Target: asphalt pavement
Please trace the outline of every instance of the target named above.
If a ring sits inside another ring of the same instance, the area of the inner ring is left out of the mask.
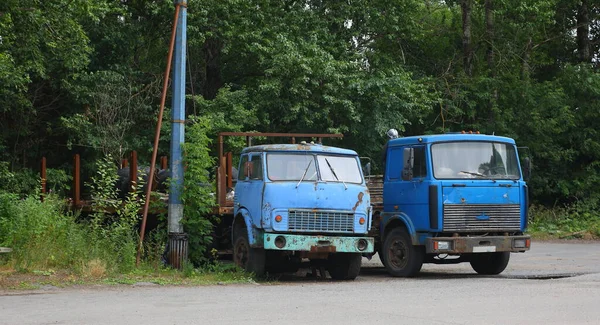
[[[0,293],[0,324],[311,324],[588,324],[600,324],[600,242],[534,242],[531,251],[523,254],[512,254],[509,266],[500,276],[479,276],[467,264],[449,265],[425,265],[419,278],[390,278],[376,257],[370,261],[365,260],[361,274],[355,281],[338,282],[327,279],[316,279],[300,275],[285,276],[275,283],[256,283],[186,287],[151,285],[84,287],[62,289],[50,287],[34,291],[14,291]]]

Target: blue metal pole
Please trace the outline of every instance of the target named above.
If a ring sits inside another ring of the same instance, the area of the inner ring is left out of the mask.
[[[184,142],[185,105],[186,45],[187,11],[187,1],[183,0],[177,0],[175,3],[181,5],[176,34],[174,53],[172,119],[171,152],[171,184],[169,196],[168,215],[168,227],[170,233],[183,233],[183,228],[181,224],[181,220],[183,216],[183,205],[181,199],[181,193],[183,189],[183,173],[182,150],[181,146]]]

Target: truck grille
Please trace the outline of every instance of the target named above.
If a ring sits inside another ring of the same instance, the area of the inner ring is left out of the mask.
[[[503,231],[520,230],[520,205],[516,204],[506,205],[480,204],[475,205],[455,204],[445,204],[443,210],[443,231]]]
[[[289,219],[288,228],[291,231],[300,231],[315,232],[319,231],[353,233],[354,217],[354,213],[342,211],[312,210],[290,210],[288,214]]]

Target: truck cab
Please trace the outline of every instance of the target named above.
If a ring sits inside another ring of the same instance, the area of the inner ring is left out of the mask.
[[[241,154],[233,201],[233,257],[236,264],[248,271],[260,274],[271,269],[297,263],[305,258],[323,261],[333,279],[353,279],[359,274],[362,254],[374,252],[374,239],[368,236],[371,220],[370,196],[360,166],[360,161],[355,151],[309,143],[250,146],[244,149]]]
[[[511,252],[524,252],[530,249],[530,237],[524,234],[528,218],[528,192],[514,140],[506,137],[475,134],[445,134],[407,137],[390,140],[387,145],[385,173],[383,179],[383,204],[379,209],[376,233],[378,237],[377,245],[379,254],[389,273],[395,276],[414,276],[419,272],[423,263],[449,263],[470,262],[474,270],[480,274],[500,274],[507,266]]]

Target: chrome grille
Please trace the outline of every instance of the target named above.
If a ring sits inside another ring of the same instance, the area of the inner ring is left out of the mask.
[[[319,231],[336,232],[344,232],[349,233],[353,232],[354,218],[354,213],[345,211],[312,210],[290,210],[288,215],[289,219],[288,228],[291,231],[298,231],[315,232]]]
[[[482,204],[469,205],[461,204],[445,204],[443,210],[443,231],[499,231],[520,230],[520,205],[516,204],[506,205]],[[484,220],[480,220],[487,217],[490,219]]]

